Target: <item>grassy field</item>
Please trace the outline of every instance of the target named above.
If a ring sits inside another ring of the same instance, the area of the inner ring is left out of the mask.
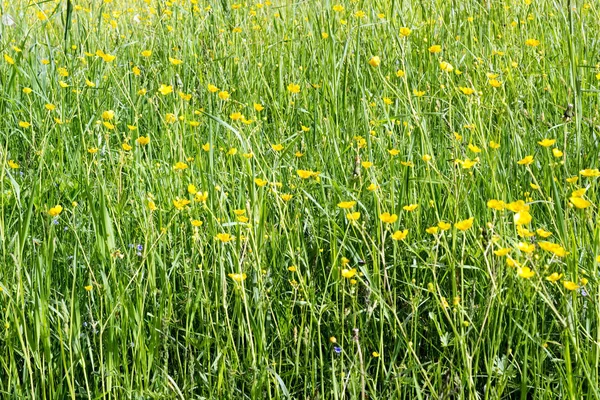
[[[2,398],[249,399],[600,399],[600,267],[599,172],[600,8],[598,1],[470,0],[208,1],[204,0],[14,0],[0,5],[0,169],[2,188],[0,195],[0,391]]]

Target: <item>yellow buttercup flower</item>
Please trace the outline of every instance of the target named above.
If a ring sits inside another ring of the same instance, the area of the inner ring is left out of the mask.
[[[399,217],[395,214],[390,214],[389,212],[385,212],[379,215],[380,219],[382,222],[390,224],[396,222],[398,218]]]
[[[60,205],[56,205],[48,210],[48,214],[52,217],[56,217],[57,216],[63,211],[63,207]]]
[[[469,229],[473,225],[474,219],[474,217],[470,217],[470,218],[457,222],[454,224],[455,228],[456,228],[461,231],[465,231]]]

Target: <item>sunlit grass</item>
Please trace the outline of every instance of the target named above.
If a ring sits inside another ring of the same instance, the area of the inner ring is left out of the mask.
[[[0,290],[0,393],[9,398],[403,398],[407,399],[486,398],[599,398],[600,297],[598,267],[600,263],[598,101],[600,70],[597,41],[599,10],[596,2],[476,1],[205,2],[199,1],[53,1],[10,1],[0,6],[0,112],[2,179]]]

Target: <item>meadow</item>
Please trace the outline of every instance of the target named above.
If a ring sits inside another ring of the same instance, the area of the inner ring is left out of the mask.
[[[0,245],[0,395],[12,399],[600,399],[600,260],[599,179],[600,5],[596,0],[269,0],[234,1],[226,0],[9,0],[0,5]]]

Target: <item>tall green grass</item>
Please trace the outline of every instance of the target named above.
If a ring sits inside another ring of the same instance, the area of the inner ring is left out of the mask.
[[[600,325],[598,187],[599,150],[598,135],[598,3],[591,1],[398,1],[390,0],[233,2],[171,1],[55,1],[3,2],[0,47],[1,212],[0,217],[0,393],[7,398],[233,398],[578,399],[599,397]],[[387,224],[379,216],[387,211],[398,219]],[[502,211],[489,207],[492,198],[504,202]],[[460,222],[473,217],[473,226],[462,231]],[[544,139],[557,139],[550,148],[537,144]],[[349,200],[357,203],[347,210],[337,205]],[[374,55],[381,58],[378,67],[368,63]],[[230,234],[234,240],[222,242],[218,234]],[[560,246],[546,251],[544,241]],[[528,212],[533,220],[517,224]],[[531,154],[533,163],[517,164]]]

